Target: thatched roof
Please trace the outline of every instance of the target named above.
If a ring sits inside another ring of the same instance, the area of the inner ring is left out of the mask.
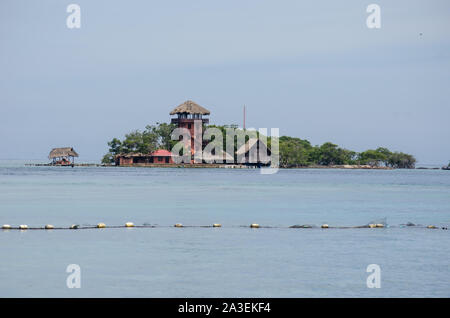
[[[194,102],[190,100],[188,100],[178,106],[173,110],[170,113],[170,115],[174,115],[179,113],[200,114],[205,115],[209,115],[210,111],[206,109]]]
[[[48,157],[50,159],[61,157],[78,157],[78,155],[74,150],[72,147],[65,147],[61,148],[56,148],[52,149]]]

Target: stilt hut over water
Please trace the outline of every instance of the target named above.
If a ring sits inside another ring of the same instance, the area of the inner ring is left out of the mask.
[[[56,148],[52,149],[50,153],[48,159],[52,160],[52,164],[59,165],[73,165],[74,163],[74,158],[80,156],[74,150],[72,147],[66,147],[62,148]]]

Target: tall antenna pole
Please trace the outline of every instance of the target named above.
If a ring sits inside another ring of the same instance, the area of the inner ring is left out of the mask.
[[[245,105],[244,103],[243,110],[243,128],[245,131],[246,127],[246,121],[245,123],[246,117],[246,110]]]

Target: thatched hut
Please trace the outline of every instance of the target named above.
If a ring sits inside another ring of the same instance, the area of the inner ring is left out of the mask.
[[[79,157],[78,153],[71,147],[64,147],[62,148],[55,148],[51,150],[48,157],[51,161],[52,159],[52,164],[69,165],[75,164],[74,163],[74,159],[75,157]]]

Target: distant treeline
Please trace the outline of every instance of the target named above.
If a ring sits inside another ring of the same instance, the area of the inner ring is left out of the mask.
[[[386,148],[380,147],[374,150],[370,149],[363,152],[357,152],[342,148],[330,142],[326,142],[320,146],[312,146],[309,141],[298,138],[283,136],[279,139],[280,157],[280,166],[285,167],[289,167],[315,165],[359,165],[382,166],[397,168],[415,168],[416,159],[412,155],[400,152],[392,152]]]
[[[376,149],[371,149],[361,152],[357,152],[342,148],[330,142],[327,142],[321,145],[312,146],[309,141],[293,137],[283,136],[279,138],[280,166],[285,168],[298,167],[303,167],[313,165],[321,165],[325,166],[336,165],[359,165],[382,166],[397,168],[415,168],[416,159],[412,155],[400,152],[392,152],[386,148],[380,147]],[[171,150],[178,140],[171,140],[171,133],[177,126],[165,123],[156,123],[156,125],[147,125],[144,131],[135,130],[125,135],[123,140],[115,138],[108,143],[109,151],[102,159],[102,163],[114,163],[114,157],[119,154],[142,153],[149,153],[158,149],[162,149]],[[203,128],[217,128],[223,133],[223,145],[225,151],[226,149],[226,129],[238,127],[235,125],[229,125],[219,126],[211,125]],[[248,131],[236,130],[235,135],[253,133]],[[267,142],[270,149],[272,139],[268,137]],[[237,145],[235,140],[234,150],[237,151]]]

